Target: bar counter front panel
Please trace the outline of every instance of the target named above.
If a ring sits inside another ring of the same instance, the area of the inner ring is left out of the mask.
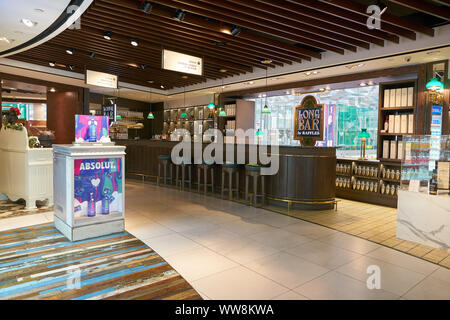
[[[265,191],[267,202],[279,206],[290,206],[290,208],[309,209],[318,209],[323,210],[333,208],[334,204],[336,188],[335,182],[336,178],[336,148],[330,147],[300,147],[280,146],[278,152],[272,154],[270,146],[266,146],[268,153],[273,157],[278,157],[279,163],[279,169],[277,174],[265,177]],[[116,144],[126,146],[126,173],[128,177],[139,175],[155,178],[158,174],[158,155],[170,155],[173,147],[180,142],[172,141],[148,140],[117,140]],[[214,176],[214,182],[216,190],[220,190],[221,182],[221,168],[218,164],[215,169]],[[245,173],[243,164],[240,168],[239,188],[242,196],[245,191]],[[197,169],[193,165],[192,172],[193,188],[197,180]],[[249,145],[245,145],[245,159],[248,164],[248,157]],[[236,162],[238,145],[234,145],[234,161]],[[253,190],[252,179],[250,179],[249,190]],[[229,161],[224,155],[223,161]],[[228,185],[227,178],[224,186]],[[170,175],[169,168],[166,173]],[[208,144],[203,144],[204,149]],[[194,153],[192,147],[192,158]]]

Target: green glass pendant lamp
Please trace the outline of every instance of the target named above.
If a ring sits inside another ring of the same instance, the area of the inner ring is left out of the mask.
[[[227,116],[226,112],[222,109],[222,111],[221,109],[218,115],[220,117],[226,117]]]
[[[440,81],[436,78],[432,78],[426,85],[426,87],[428,90],[437,91],[443,90],[444,86],[443,82]]]
[[[154,119],[154,116],[152,112],[149,112],[148,117],[147,115],[147,119],[152,120]]]

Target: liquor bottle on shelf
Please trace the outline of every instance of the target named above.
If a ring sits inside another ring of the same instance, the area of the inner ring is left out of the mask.
[[[389,127],[389,116],[386,116],[386,118],[384,124],[384,132],[386,132],[387,134]]]
[[[92,191],[90,194],[90,198],[88,202],[88,217],[94,217],[96,214],[96,206],[94,197]]]
[[[107,215],[110,213],[110,203],[109,188],[105,188],[102,200],[102,214]]]

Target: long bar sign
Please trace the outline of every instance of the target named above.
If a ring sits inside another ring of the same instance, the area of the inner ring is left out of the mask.
[[[189,55],[173,51],[165,49],[163,49],[162,56],[163,61],[162,62],[163,69],[184,73],[192,74],[197,75],[203,75],[203,59],[199,57]]]
[[[294,140],[300,140],[303,146],[314,146],[316,141],[322,141],[324,134],[324,123],[323,119],[324,113],[324,107],[322,104],[318,104],[316,100],[313,96],[307,96],[302,101],[301,105],[295,107]]]

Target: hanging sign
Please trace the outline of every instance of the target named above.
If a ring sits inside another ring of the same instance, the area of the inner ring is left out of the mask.
[[[314,96],[311,95],[304,98],[299,106],[295,106],[294,125],[294,140],[299,140],[303,146],[314,146],[317,141],[322,141],[324,137],[324,104],[318,104]]]
[[[109,88],[117,89],[118,87],[118,78],[116,75],[105,73],[95,71],[91,70],[86,70],[86,73],[85,78],[86,84]]]
[[[192,74],[197,75],[203,75],[203,59],[199,57],[189,55],[173,51],[165,49],[163,49],[162,56],[162,68],[168,70],[184,73]]]

